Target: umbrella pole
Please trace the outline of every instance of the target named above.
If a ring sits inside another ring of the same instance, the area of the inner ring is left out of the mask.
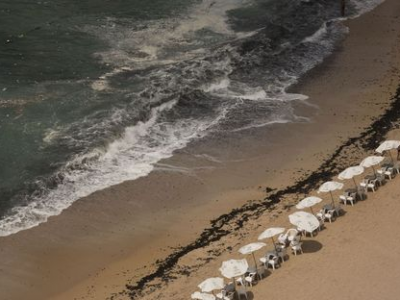
[[[394,164],[394,161],[390,150],[388,150],[389,154],[389,155],[391,159],[392,164]]]
[[[275,242],[273,238],[274,237],[271,237],[275,250],[276,252],[277,250],[276,243]]]
[[[331,198],[333,209],[335,207],[333,195],[331,190],[330,192]]]
[[[356,190],[358,190],[358,187],[356,182],[354,178],[354,176],[352,179],[354,183]]]
[[[257,264],[256,259],[253,251],[252,254],[254,261],[256,270],[257,268]]]
[[[311,206],[310,208],[311,212],[314,216],[314,212]]]
[[[377,177],[375,168],[373,167],[375,166],[371,166],[373,170],[375,178]]]

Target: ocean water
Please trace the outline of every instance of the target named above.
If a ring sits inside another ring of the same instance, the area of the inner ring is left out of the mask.
[[[292,106],[296,101],[305,101],[306,96],[287,93],[287,89],[309,70],[324,60],[348,31],[339,21],[339,1],[325,0],[170,0],[112,0],[61,0],[29,2],[4,0],[0,2],[0,236],[6,236],[45,222],[49,216],[56,215],[78,199],[100,189],[149,174],[159,160],[172,156],[174,151],[215,131],[229,132],[287,122],[308,122],[305,118],[296,115]],[[375,7],[381,0],[349,0],[348,17],[356,17]]]

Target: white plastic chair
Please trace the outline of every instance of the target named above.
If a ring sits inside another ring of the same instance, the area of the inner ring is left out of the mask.
[[[279,264],[279,260],[278,256],[274,256],[268,255],[268,256],[260,258],[260,260],[263,264],[265,270],[267,270],[270,265],[274,271]]]
[[[347,205],[347,202],[350,202],[353,207],[354,205],[354,200],[355,200],[353,196],[346,195],[343,195],[339,196],[340,201],[344,203],[344,205]]]
[[[297,256],[297,252],[299,252],[303,254],[302,246],[302,242],[298,242],[296,243],[291,243],[292,252],[293,252],[295,256]]]
[[[248,299],[247,290],[244,288],[241,288],[237,289],[237,291],[238,299],[240,300],[242,296],[245,296],[246,299]]]
[[[324,222],[326,220],[327,220],[331,223],[334,218],[334,214],[337,213],[335,209],[330,209],[330,210],[326,208],[323,208],[316,214],[317,218],[318,218]]]
[[[395,163],[393,166],[393,170],[394,170],[398,173],[396,174],[400,174],[400,164],[399,163]]]
[[[376,179],[370,180],[367,185],[367,190],[370,189],[374,192],[375,192],[376,188],[377,181],[378,182],[379,182],[377,178]]]
[[[291,228],[287,230],[287,233],[286,231],[288,241],[291,242],[294,238],[298,237],[299,233],[299,231],[297,229]]]
[[[225,290],[222,290],[221,292],[215,295],[216,299],[219,300],[233,300],[235,295],[235,293],[231,291],[229,292]]]
[[[276,252],[278,257],[282,263],[285,261],[285,257],[287,256],[287,252],[285,248],[277,248],[277,251]]]
[[[263,278],[264,278],[265,274],[265,267],[261,267],[257,269],[257,275],[260,280]]]
[[[257,280],[256,279],[257,272],[252,272],[254,273],[249,273],[249,275],[244,278],[246,283],[251,287],[253,286],[253,282]]]
[[[270,255],[267,259],[267,266],[271,266],[273,269],[274,271],[276,268],[279,264],[279,257],[277,256]]]
[[[384,173],[384,176],[386,176],[391,180],[392,180],[392,176],[396,175],[394,173],[394,168],[390,167],[389,168],[388,167]]]

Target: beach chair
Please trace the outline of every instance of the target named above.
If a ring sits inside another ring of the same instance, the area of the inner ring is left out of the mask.
[[[359,200],[363,200],[367,198],[366,192],[367,192],[365,187],[359,186],[357,188],[357,195],[359,199]]]
[[[287,233],[286,231],[288,241],[291,242],[291,241],[299,236],[299,231],[297,229],[291,228],[287,230]]]
[[[281,248],[277,247],[277,249],[276,253],[278,257],[282,263],[285,261],[285,256],[286,258],[287,254],[286,248]]]
[[[286,247],[288,243],[288,237],[286,233],[283,234],[283,233],[279,235],[277,239],[279,243],[280,244],[284,245]]]
[[[288,229],[285,234],[280,234],[278,237],[278,243],[284,247],[286,247],[288,246],[290,242],[294,235],[295,236],[299,234],[299,233],[296,229],[292,228],[293,229]]]
[[[265,275],[265,267],[260,267],[258,268],[257,269],[257,275],[259,280],[263,279]]]
[[[257,279],[256,280],[257,272],[251,272],[253,273],[249,273],[244,279],[246,284],[250,286],[251,288],[253,285],[253,284]]]
[[[370,188],[374,193],[376,189],[376,185],[378,181],[378,178],[374,178],[376,179],[372,179],[370,180],[364,179],[360,184],[361,187],[364,188],[368,191]]]
[[[236,279],[236,283],[239,285],[244,286],[245,284],[243,276],[240,277]]]
[[[233,300],[235,295],[235,292],[233,291],[227,291],[223,289],[220,293],[216,294],[215,296],[217,300]]]
[[[267,267],[270,266],[271,266],[274,271],[279,264],[279,257],[276,255],[270,254],[269,256],[268,254],[267,261]]]
[[[325,207],[326,208],[323,208],[316,214],[317,218],[323,222],[325,222],[325,220],[327,220],[331,223],[335,218],[334,214],[335,216],[336,210],[334,209],[329,209]]]
[[[381,186],[385,183],[386,179],[384,174],[377,174],[376,176],[376,180],[375,184],[376,188],[378,183],[380,187]]]
[[[389,178],[389,180],[391,180],[393,176],[394,177],[395,176],[394,169],[393,167],[388,167],[384,173],[384,176]]]
[[[346,193],[340,196],[339,197],[340,201],[344,203],[344,205],[347,205],[347,202],[350,202],[352,206],[354,206],[355,198],[355,194],[354,196],[349,194],[350,193]]]
[[[379,180],[378,177],[377,178],[370,180],[369,181],[367,185],[367,190],[370,189],[374,192],[376,191],[377,185],[379,182],[379,185],[382,185],[382,181]],[[382,178],[381,176],[380,178]]]
[[[237,288],[237,292],[238,298],[239,300],[243,297],[241,296],[246,296],[244,297],[248,300],[248,296],[247,291],[245,288],[239,288],[238,290]]]
[[[292,251],[295,256],[297,256],[298,251],[299,252],[303,254],[302,246],[302,242],[291,242],[290,246],[291,246]]]
[[[397,172],[397,174],[400,174],[400,164],[399,163],[395,163],[393,166],[393,170]]]

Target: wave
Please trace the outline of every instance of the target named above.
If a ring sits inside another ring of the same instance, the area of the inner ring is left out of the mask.
[[[292,105],[292,101],[305,101],[308,96],[288,93],[288,89],[305,73],[323,61],[333,50],[337,42],[343,38],[348,29],[335,18],[325,20],[309,34],[292,38],[293,33],[286,23],[278,26],[275,21],[261,30],[242,32],[233,31],[225,15],[226,11],[239,7],[237,2],[225,0],[221,2],[204,1],[183,19],[152,21],[144,25],[108,19],[104,28],[84,27],[85,31],[100,36],[113,46],[110,50],[97,53],[104,63],[112,65],[115,69],[92,82],[91,87],[97,92],[112,96],[118,95],[125,99],[123,103],[110,109],[95,112],[79,122],[49,129],[43,139],[44,147],[64,146],[76,154],[50,178],[37,180],[35,193],[24,196],[23,204],[12,207],[0,221],[0,236],[6,236],[45,222],[50,216],[58,215],[75,201],[96,191],[119,183],[148,175],[160,160],[171,157],[175,150],[184,148],[190,142],[203,137],[215,131],[229,132],[291,122],[309,122],[306,118],[296,115]],[[353,4],[359,11],[367,11],[382,1],[363,1],[353,0]],[[103,143],[94,143],[101,138]]]

